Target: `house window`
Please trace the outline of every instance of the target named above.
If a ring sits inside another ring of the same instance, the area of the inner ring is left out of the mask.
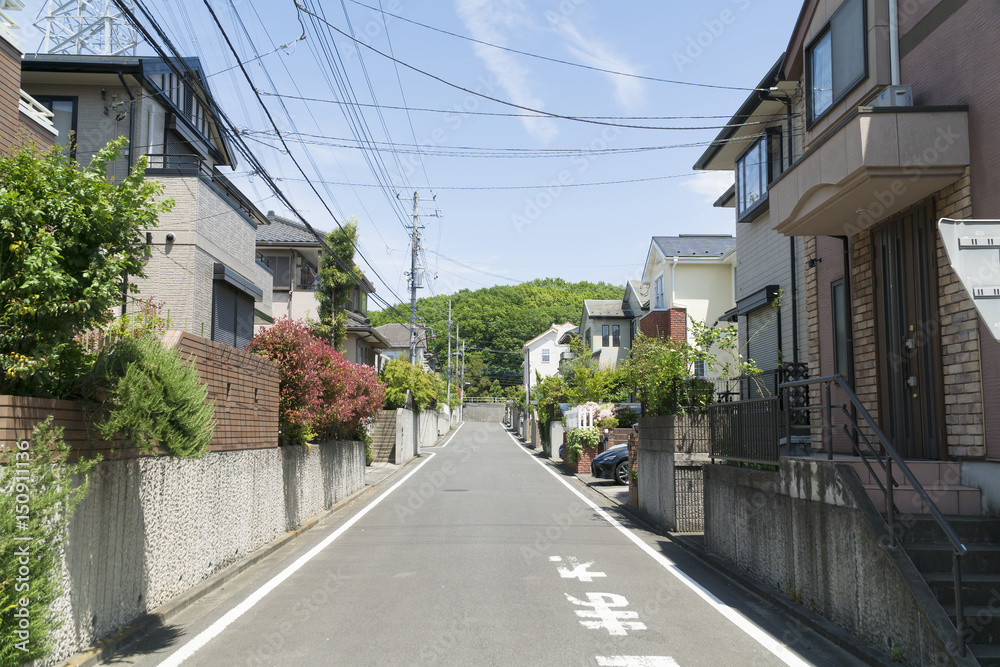
[[[548,348],[544,348],[541,352],[542,363],[550,363],[550,351]]]
[[[614,347],[620,347],[621,343],[620,338],[620,326],[615,324],[612,328],[612,334],[613,338],[612,343]]]
[[[290,257],[287,255],[264,255],[268,258],[269,264],[274,273],[273,284],[274,288],[291,289],[291,274]]]
[[[63,149],[64,154],[74,158],[76,156],[78,105],[78,97],[38,96],[34,96],[39,103],[53,113],[52,123],[58,132],[57,142]]]
[[[589,349],[592,345],[592,333],[590,328],[588,328],[585,333],[585,337],[586,347]]]
[[[736,170],[737,220],[742,222],[751,220],[762,212],[768,199],[768,185],[782,173],[784,165],[781,128],[770,128],[737,159]]]
[[[701,358],[695,360],[694,365],[694,376],[697,377],[702,378],[706,377],[706,363],[705,359]]]
[[[834,356],[834,369],[837,374],[849,379],[849,341],[847,321],[847,306],[844,280],[841,279],[832,283],[831,305],[833,322]]]
[[[602,326],[602,347],[610,347],[610,326],[606,324]]]
[[[635,343],[636,335],[636,321],[631,319],[629,326],[629,336],[630,334],[629,343],[630,348]]]
[[[867,76],[867,55],[865,7],[864,0],[845,0],[834,14],[826,27],[806,50],[807,69],[808,115],[811,124],[824,115]]]
[[[248,345],[253,335],[254,299],[227,282],[216,280],[213,285],[212,324],[212,340],[216,341],[242,349]]]
[[[661,276],[654,281],[654,308],[661,309],[665,307],[664,300],[664,296],[663,277]]]

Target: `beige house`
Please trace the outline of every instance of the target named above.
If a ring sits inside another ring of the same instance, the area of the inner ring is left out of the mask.
[[[648,309],[631,313],[635,329],[650,337],[671,338],[693,342],[689,320],[711,325],[735,306],[735,292],[736,238],[726,235],[703,235],[683,234],[675,237],[663,236],[653,237],[647,255],[640,286],[626,288],[626,300],[642,304],[648,297]],[[700,376],[712,376],[713,369],[700,362],[693,371]]]
[[[630,323],[635,317],[622,300],[584,300],[579,330],[584,349],[589,351],[602,367],[613,367],[627,359],[632,343],[630,328]]]
[[[186,59],[180,66],[181,76],[159,58],[28,54],[22,61],[22,86],[52,113],[60,145],[83,164],[111,139],[121,136],[129,138],[129,150],[108,168],[111,178],[124,178],[141,154],[149,157],[148,176],[164,185],[164,196],[175,200],[174,210],[160,216],[159,226],[145,233],[152,255],[146,267],[147,278],[138,282],[141,297],[162,301],[174,328],[242,348],[253,336],[254,324],[271,321],[272,273],[255,254],[256,229],[268,220],[221,171],[237,165],[219,126],[220,120],[211,108],[200,103],[210,95],[197,58]]]

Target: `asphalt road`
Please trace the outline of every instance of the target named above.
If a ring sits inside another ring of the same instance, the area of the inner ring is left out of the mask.
[[[690,666],[811,664],[837,666],[857,664],[855,659],[705,566],[665,538],[633,525],[608,506],[609,501],[534,456],[497,424],[466,423],[444,446],[433,448],[382,486],[181,613],[171,624],[116,659],[115,664],[142,665],[477,665],[603,665]]]

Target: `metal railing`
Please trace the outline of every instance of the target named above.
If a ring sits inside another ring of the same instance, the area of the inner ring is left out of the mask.
[[[793,390],[815,384],[822,385],[822,403],[818,404],[791,407],[786,411],[785,434],[790,440],[792,429],[792,412],[822,410],[823,423],[811,425],[809,429],[823,429],[828,460],[833,460],[833,434],[836,429],[833,419],[834,409],[841,411],[846,421],[840,425],[850,438],[854,452],[863,462],[885,497],[885,512],[889,535],[888,548],[895,547],[896,539],[894,530],[895,516],[898,512],[893,499],[893,490],[899,486],[894,475],[895,465],[920,498],[953,547],[953,565],[957,640],[960,657],[966,656],[962,594],[961,558],[968,553],[968,549],[873,418],[842,376],[836,375],[783,383],[778,387],[787,394]],[[832,398],[834,384],[847,398],[850,404],[834,404]],[[885,484],[880,481],[877,469],[885,473]],[[873,435],[875,442],[866,434],[866,429]],[[861,428],[863,422],[867,429]]]
[[[779,461],[779,439],[781,431],[781,406],[779,396],[716,404],[708,407],[711,434],[710,454],[713,460],[720,459],[736,462],[772,465],[777,465]]]
[[[463,400],[464,403],[472,403],[495,404],[506,404],[510,399],[495,397],[465,397]]]

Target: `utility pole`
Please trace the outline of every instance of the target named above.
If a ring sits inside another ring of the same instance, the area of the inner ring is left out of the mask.
[[[413,221],[411,231],[411,268],[409,276],[411,292],[409,362],[415,365],[418,334],[416,322],[417,318],[417,289],[423,287],[423,269],[417,267],[420,247],[420,232],[419,217],[443,217],[439,208],[433,214],[422,216],[419,212],[420,197],[418,192],[413,193]],[[436,200],[436,194],[431,200]]]
[[[410,275],[411,293],[410,338],[409,360],[411,364],[416,364],[416,343],[417,339],[416,326],[417,296],[418,282],[417,265],[419,245],[419,214],[418,210],[419,198],[419,193],[414,191],[413,200],[413,219],[411,243],[411,271]]]
[[[464,403],[465,371],[465,340],[462,343],[462,350],[461,373],[461,384],[463,401]]]
[[[447,357],[448,361],[447,370],[447,401],[450,405],[451,377],[451,337],[452,315],[452,303],[449,298],[448,334],[448,355]]]

